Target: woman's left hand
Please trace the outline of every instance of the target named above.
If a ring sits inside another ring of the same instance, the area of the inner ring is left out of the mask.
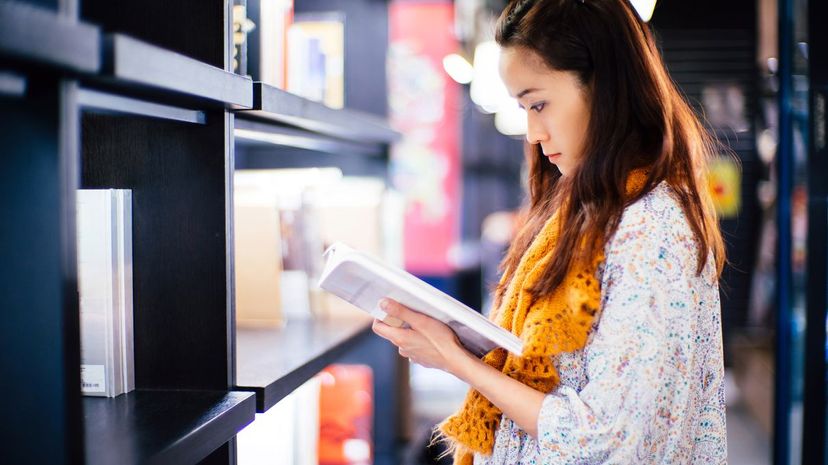
[[[384,299],[381,303],[381,308],[389,315],[399,319],[408,324],[409,328],[397,328],[388,325],[379,320],[374,321],[372,328],[375,333],[397,346],[401,356],[408,358],[413,362],[428,368],[436,368],[454,374],[460,363],[467,357],[473,357],[460,343],[455,334],[448,326],[441,322],[425,315],[414,311],[403,305],[390,299]]]

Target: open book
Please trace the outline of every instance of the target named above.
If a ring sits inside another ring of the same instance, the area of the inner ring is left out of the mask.
[[[471,352],[480,357],[497,347],[501,347],[517,355],[522,354],[522,343],[518,337],[493,323],[476,311],[403,270],[389,266],[363,252],[355,250],[342,243],[334,243],[325,253],[326,262],[318,285],[390,325],[399,326],[403,323],[389,316],[379,308],[380,300],[387,297],[419,312],[441,321],[451,327],[463,345]]]

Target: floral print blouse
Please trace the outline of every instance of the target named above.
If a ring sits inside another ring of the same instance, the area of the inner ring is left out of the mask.
[[[693,233],[680,206],[669,187],[663,183],[625,210],[618,230],[605,247],[605,261],[599,272],[602,284],[602,309],[583,351],[558,355],[555,362],[561,377],[560,385],[546,396],[539,415],[537,440],[526,433],[504,414],[497,433],[492,456],[475,455],[474,465],[671,464],[726,464],[726,439],[720,299],[712,256],[700,276],[696,274],[697,258]]]

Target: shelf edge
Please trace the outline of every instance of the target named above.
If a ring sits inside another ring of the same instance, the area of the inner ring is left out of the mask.
[[[259,118],[293,126],[304,130],[360,143],[391,144],[401,139],[401,134],[390,127],[386,121],[379,117],[350,109],[334,109],[283,90],[257,81],[253,83],[253,109],[243,110],[237,114],[248,114]]]
[[[119,33],[106,34],[103,44],[103,77],[112,79],[115,84],[137,86],[194,97],[202,98],[223,104],[229,108],[238,109],[252,109],[253,101],[252,82],[249,78],[232,73],[173,51],[168,50]]]
[[[77,72],[97,73],[101,65],[99,52],[100,46],[100,33],[98,27],[60,15],[53,11],[18,2],[0,1],[0,53],[20,60],[43,64]]]
[[[185,109],[111,94],[82,88],[78,90],[78,106],[83,109],[95,111],[129,114],[202,125],[206,123],[206,117],[203,111]]]
[[[296,367],[280,378],[272,381],[266,386],[248,386],[238,385],[233,388],[237,390],[254,392],[256,396],[256,413],[264,413],[324,368],[337,360],[346,352],[364,338],[370,335],[371,321],[369,320],[352,334],[333,345],[301,365]]]

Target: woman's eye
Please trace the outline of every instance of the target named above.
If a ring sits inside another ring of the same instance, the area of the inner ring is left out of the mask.
[[[530,110],[537,112],[538,112],[542,111],[545,105],[545,103],[537,103],[539,104],[532,105],[530,108]]]

